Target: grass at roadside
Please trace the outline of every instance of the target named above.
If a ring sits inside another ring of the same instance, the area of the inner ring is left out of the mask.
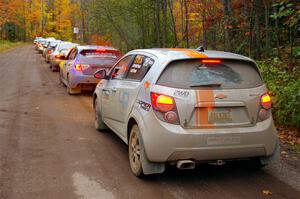
[[[2,52],[8,50],[17,46],[23,45],[25,43],[23,42],[13,42],[5,40],[0,40],[0,52]]]

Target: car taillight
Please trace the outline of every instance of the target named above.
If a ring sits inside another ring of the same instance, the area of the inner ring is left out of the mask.
[[[157,110],[162,112],[166,112],[172,110],[174,107],[174,102],[173,98],[165,95],[155,93],[151,93],[152,102],[152,106]]]
[[[79,71],[83,71],[82,65],[80,64],[75,64],[75,70]]]
[[[48,54],[51,54],[52,52],[52,50],[50,50],[49,49]]]
[[[178,115],[176,105],[174,98],[169,96],[157,93],[151,92],[151,101],[153,109],[156,115],[159,119],[169,123],[175,124],[179,124]]]
[[[271,102],[272,104],[271,99],[271,98],[269,94],[267,93],[261,96],[261,106],[265,109],[270,109],[271,107]]]
[[[261,108],[260,109],[258,114],[259,118],[259,121],[263,121],[270,117],[271,115],[271,109],[270,111],[272,101],[270,96],[267,92],[266,94],[262,95],[260,99]]]
[[[56,60],[57,59],[60,59],[61,56],[59,55],[55,55]]]

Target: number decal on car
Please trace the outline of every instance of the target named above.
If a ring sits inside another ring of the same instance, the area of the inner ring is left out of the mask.
[[[175,90],[174,92],[174,96],[181,97],[188,97],[189,95],[189,91],[183,90]]]

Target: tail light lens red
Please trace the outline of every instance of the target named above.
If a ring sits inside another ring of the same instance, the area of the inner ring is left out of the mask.
[[[172,110],[174,107],[175,103],[173,98],[165,95],[155,93],[151,93],[152,105],[155,109],[162,112],[166,112]]]
[[[50,50],[49,49],[48,54],[50,54],[54,51]]]
[[[57,59],[60,59],[62,57],[59,55],[55,55],[56,60]]]
[[[269,94],[267,93],[261,96],[261,106],[265,109],[270,109],[271,107],[271,102],[272,104],[271,99],[271,98]]]
[[[179,124],[178,114],[175,101],[173,97],[157,93],[151,92],[151,101],[154,112],[159,119],[166,122],[173,124]]]

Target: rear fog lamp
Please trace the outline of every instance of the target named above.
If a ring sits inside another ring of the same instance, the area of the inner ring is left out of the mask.
[[[265,109],[261,109],[259,112],[259,117],[261,120],[262,121],[266,120],[269,116],[270,115],[269,111]]]
[[[164,115],[164,119],[168,122],[173,124],[177,122],[178,120],[177,114],[173,111],[168,111],[170,112],[166,112]]]

